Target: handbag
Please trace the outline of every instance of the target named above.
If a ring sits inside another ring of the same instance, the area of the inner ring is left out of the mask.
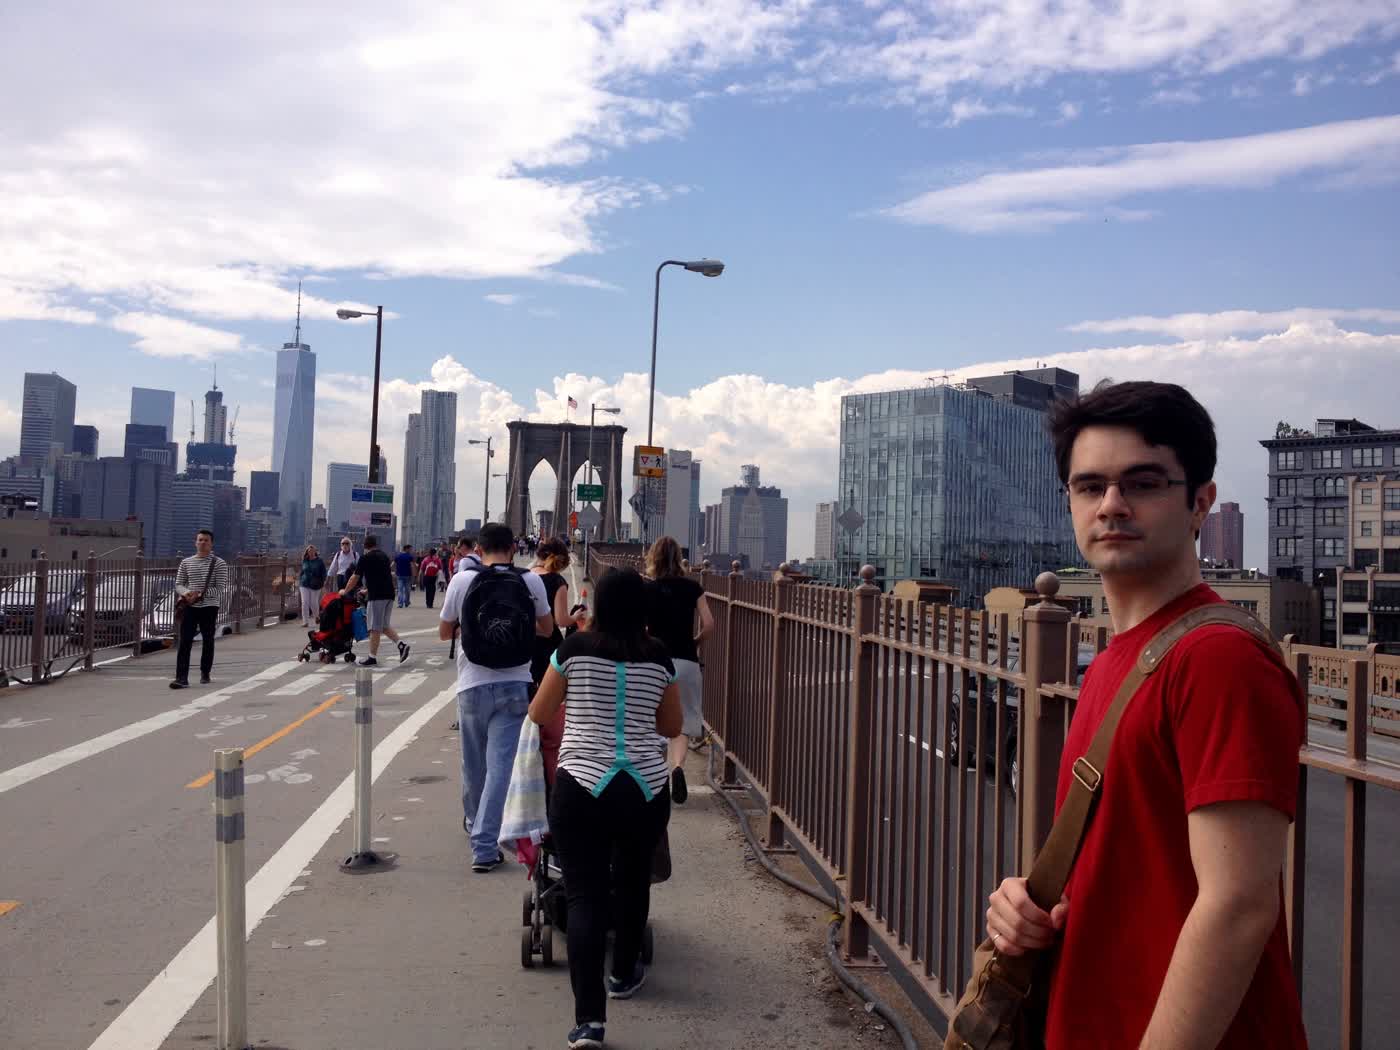
[[[1254,616],[1239,607],[1224,603],[1214,603],[1191,610],[1165,626],[1149,641],[1112,700],[1086,754],[1074,760],[1068,793],[1044,845],[1034,859],[1027,881],[1027,892],[1036,905],[1047,912],[1061,899],[1102,786],[1113,737],[1125,711],[1146,680],[1154,673],[1177,642],[1194,630],[1205,625],[1220,624],[1239,627],[1283,664],[1282,654],[1271,634]],[[1018,956],[1003,955],[989,937],[975,949],[971,978],[951,1017],[944,1050],[1038,1050],[1044,1046],[1045,1010],[1048,1004],[1047,981],[1053,949],[1030,951]]]
[[[178,635],[184,621],[186,612],[193,605],[189,601],[187,595],[179,595],[176,600],[173,618],[174,631]],[[211,554],[205,580],[200,593],[202,598],[207,592],[217,558]]]

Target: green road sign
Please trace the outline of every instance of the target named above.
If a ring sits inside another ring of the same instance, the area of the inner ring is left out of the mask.
[[[577,487],[577,499],[581,501],[600,501],[604,499],[605,492],[603,484],[579,484]]]

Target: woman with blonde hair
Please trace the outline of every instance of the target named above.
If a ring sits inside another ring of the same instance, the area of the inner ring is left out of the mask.
[[[298,578],[301,606],[302,627],[311,627],[319,622],[319,596],[327,578],[327,566],[320,557],[315,544],[308,544],[304,550],[302,563]]]
[[[653,543],[646,555],[647,595],[647,624],[650,635],[664,644],[675,668],[683,716],[682,734],[670,740],[668,747],[668,763],[671,768],[671,798],[676,805],[685,804],[688,793],[683,766],[689,739],[703,737],[701,668],[697,644],[713,631],[714,620],[701,585],[687,576],[684,571],[680,546],[673,537],[663,536]]]

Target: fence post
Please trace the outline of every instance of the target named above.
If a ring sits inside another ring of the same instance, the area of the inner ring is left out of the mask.
[[[737,662],[734,650],[736,639],[736,612],[735,605],[737,581],[741,578],[741,561],[733,560],[727,582],[727,605],[725,659],[721,733],[724,746],[724,758],[721,779],[722,784],[732,784],[737,782],[737,771],[731,757],[731,738],[729,717],[731,700],[734,693],[734,678]]]
[[[780,567],[780,574],[775,583],[773,615],[772,655],[767,758],[768,784],[767,845],[771,848],[782,846],[784,839],[782,821],[774,812],[774,806],[786,800],[780,793],[784,787],[783,738],[785,729],[783,684],[786,670],[785,650],[789,626],[782,615],[790,610],[793,582],[788,575],[791,566],[784,562]]]
[[[46,623],[48,612],[48,561],[46,553],[41,550],[35,565],[33,595],[33,618],[31,640],[31,684],[38,685],[42,680],[44,663]]]
[[[132,649],[132,658],[139,658],[142,653],[141,623],[144,604],[145,580],[145,563],[144,552],[138,548],[136,555],[133,584],[133,608],[135,612],[136,624],[133,634]]]
[[[252,570],[258,574],[258,604],[257,629],[265,628],[265,623],[267,607],[267,589],[269,573],[267,561],[264,557],[259,565],[251,566]]]
[[[84,669],[90,671],[94,669],[95,633],[96,567],[95,553],[90,550],[86,561],[84,587],[84,612],[82,645],[84,653]],[[141,619],[138,609],[136,616],[139,632]]]
[[[864,959],[869,953],[868,927],[852,906],[868,897],[868,870],[870,799],[870,767],[874,697],[875,647],[864,640],[875,629],[876,597],[882,592],[873,582],[876,570],[869,564],[860,569],[861,584],[855,588],[855,606],[852,629],[849,722],[847,736],[847,792],[845,837],[846,903],[843,933],[843,951],[847,959]]]
[[[356,870],[374,867],[382,863],[382,858],[371,849],[370,823],[372,767],[373,676],[369,668],[358,668],[356,672],[354,723],[354,777],[353,852],[341,865],[344,870]]]
[[[1020,702],[1018,739],[1022,752],[1021,776],[1023,818],[1018,853],[1019,870],[1026,873],[1052,825],[1060,759],[1064,744],[1066,701],[1041,696],[1042,685],[1069,682],[1071,671],[1067,642],[1071,613],[1052,600],[1059,590],[1059,579],[1053,572],[1044,572],[1034,582],[1041,601],[1024,609],[1021,654],[1025,686]]]
[[[230,614],[233,620],[233,634],[241,634],[243,611],[243,586],[244,568],[242,559],[238,557],[235,561],[234,570],[234,592],[230,604]]]
[[[284,553],[282,565],[282,571],[278,589],[279,597],[279,606],[278,621],[279,625],[286,620],[286,601],[288,593],[288,583],[289,563],[286,554]]]
[[[245,945],[246,941],[246,917],[244,847],[244,750],[240,748],[216,749],[214,767],[216,838],[216,895],[217,973],[216,983],[218,1050],[245,1050],[247,1044]]]

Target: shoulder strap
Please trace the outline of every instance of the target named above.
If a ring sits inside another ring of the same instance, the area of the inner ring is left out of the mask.
[[[209,584],[212,578],[212,574],[218,560],[217,557],[211,554],[209,565],[207,569],[206,576],[202,593],[207,592]]]
[[[1155,672],[1175,645],[1193,630],[1213,623],[1241,628],[1282,663],[1282,655],[1273,637],[1257,618],[1243,609],[1227,603],[1214,603],[1193,609],[1165,626],[1148,642],[1108,708],[1086,754],[1075,759],[1069,792],[1041,851],[1037,854],[1028,878],[1028,893],[1041,909],[1049,910],[1061,898],[1100,790],[1114,735],[1122,716],[1146,679]]]

